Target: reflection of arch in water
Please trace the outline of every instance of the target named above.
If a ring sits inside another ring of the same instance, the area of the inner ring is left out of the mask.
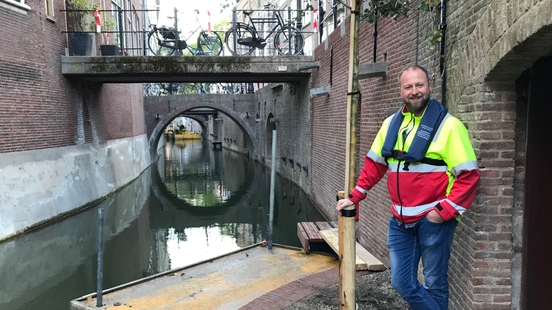
[[[223,104],[200,101],[202,102],[195,101],[197,102],[186,103],[185,106],[178,108],[161,119],[154,129],[149,139],[151,158],[156,158],[156,147],[165,127],[174,119],[188,110],[199,108],[210,108],[219,111],[227,116],[238,125],[239,128],[245,133],[247,144],[250,149],[248,152],[251,156],[256,148],[254,136],[255,137],[254,132],[250,125],[237,113]]]
[[[159,173],[159,169],[151,169],[152,185],[153,193],[163,206],[163,213],[169,212],[179,219],[178,227],[199,227],[205,225],[209,225],[215,222],[229,222],[225,219],[229,214],[232,218],[232,222],[236,222],[234,218],[244,206],[249,206],[249,202],[254,200],[254,196],[258,190],[254,186],[263,182],[263,176],[255,173],[254,169],[247,167],[248,163],[246,163],[245,174],[245,182],[241,184],[238,190],[234,191],[228,200],[221,204],[212,206],[194,206],[179,198],[168,190]],[[186,214],[197,216],[210,216],[208,223],[202,223],[201,220],[195,219],[191,221],[187,220]],[[240,215],[241,222],[256,222],[247,220],[247,218],[255,215],[248,212],[250,216],[242,212]],[[246,157],[242,158],[247,161]]]

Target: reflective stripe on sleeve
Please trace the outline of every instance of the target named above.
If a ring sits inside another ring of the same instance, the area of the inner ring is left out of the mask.
[[[463,171],[475,170],[478,169],[477,161],[469,161],[464,163],[463,163],[452,168],[451,170],[451,174],[456,177],[458,175]]]
[[[355,186],[355,190],[356,189],[363,194],[367,194],[368,191],[358,186]]]
[[[387,165],[385,158],[375,153],[374,151],[370,150],[367,154],[366,156],[373,160],[375,162],[380,164]]]
[[[439,136],[446,121],[452,115],[449,113],[447,113],[441,122],[433,138],[432,142],[436,142]]]
[[[450,200],[449,199],[445,199],[446,201],[447,202],[457,210],[460,215],[462,215],[467,209],[461,206],[456,204]]]

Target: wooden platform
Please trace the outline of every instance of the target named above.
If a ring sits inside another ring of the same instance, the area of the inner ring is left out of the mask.
[[[337,227],[337,223],[321,222],[298,222],[297,225],[297,234],[305,252],[309,253],[313,250],[321,250],[323,246],[328,247],[325,241],[319,233],[320,230],[324,230],[333,228]]]
[[[337,223],[321,222],[299,222],[297,225],[297,234],[305,252],[308,253],[323,246],[330,247],[335,253],[339,255],[338,232]],[[381,261],[376,258],[357,242],[356,245],[356,270],[363,270],[378,271],[385,270],[386,268]]]
[[[382,262],[376,258],[362,246],[356,241],[356,269],[360,270],[381,271],[386,269]],[[319,233],[323,238],[332,248],[339,256],[338,229],[333,227],[332,229],[324,230],[320,231]]]

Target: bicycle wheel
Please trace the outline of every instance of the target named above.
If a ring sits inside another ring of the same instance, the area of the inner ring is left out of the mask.
[[[209,33],[204,31],[202,31],[199,35],[197,42],[198,53],[197,54],[213,56],[217,56],[220,55],[223,49],[222,39],[220,37],[217,33],[213,31]]]
[[[287,26],[283,26],[276,34],[274,40],[274,46],[278,51],[279,55],[297,55],[301,53],[303,49],[304,41],[303,35],[300,31],[293,27]]]
[[[161,87],[159,83],[146,83],[144,87],[144,96],[159,96],[161,93]]]
[[[166,56],[174,54],[176,45],[174,40],[164,40],[164,39],[159,29],[157,31],[153,30],[149,32],[148,37],[148,43],[150,51],[155,55],[160,56]]]
[[[226,33],[225,37],[225,41],[228,48],[232,55],[250,55],[253,51],[255,47],[243,45],[238,43],[241,40],[253,40],[257,37],[253,34],[255,33],[247,24],[241,23],[236,24],[236,34],[234,37],[234,28],[230,28]]]

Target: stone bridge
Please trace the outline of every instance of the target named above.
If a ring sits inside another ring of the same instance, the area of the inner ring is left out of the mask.
[[[255,94],[190,94],[183,95],[144,97],[145,121],[151,151],[154,156],[157,144],[163,133],[163,129],[174,120],[178,116],[184,115],[197,121],[202,128],[204,133],[206,132],[206,118],[202,115],[189,115],[185,113],[195,109],[206,108],[212,109],[229,117],[243,132],[247,140],[247,145],[251,146],[252,149],[256,149],[256,138],[254,129],[255,119],[252,112],[255,111],[256,99]]]
[[[193,83],[278,83],[304,84],[309,81],[311,72],[305,68],[318,67],[312,56],[273,56],[267,57],[227,56],[175,57],[151,56],[91,57],[61,56],[61,72],[67,79],[97,83],[153,83],[160,82]],[[182,113],[197,108],[212,108],[226,115],[235,122],[244,133],[244,143],[249,154],[258,147],[259,140],[254,136],[255,112],[254,103],[255,95],[201,95],[172,96],[155,98],[145,97],[144,102],[146,125],[152,158],[156,155],[157,144],[165,126]],[[205,129],[205,116],[188,116],[197,121]]]

